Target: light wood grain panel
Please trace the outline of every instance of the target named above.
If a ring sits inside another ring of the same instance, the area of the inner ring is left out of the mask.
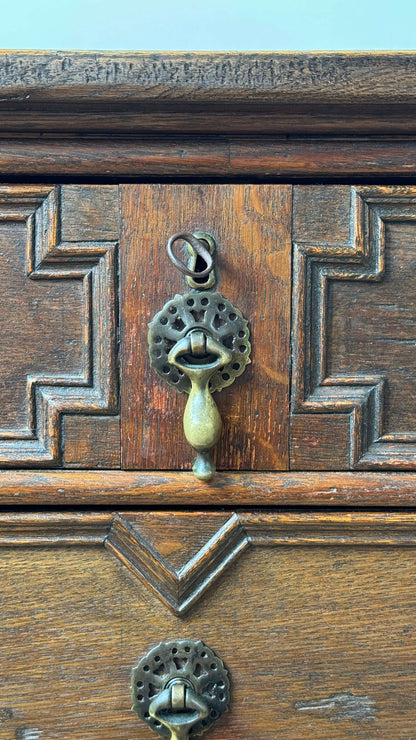
[[[0,665],[2,684],[1,738],[7,740],[29,730],[59,740],[105,740],[155,737],[130,711],[129,680],[131,667],[152,646],[163,639],[181,638],[202,639],[215,649],[228,666],[232,682],[232,709],[210,733],[213,740],[275,740],[277,734],[286,740],[310,740],[311,736],[326,740],[376,737],[382,740],[411,740],[416,717],[413,698],[415,666],[414,612],[416,604],[414,549],[332,546],[262,548],[244,554],[194,608],[189,618],[176,618],[107,551],[76,546],[69,548],[3,551],[0,557],[3,660]],[[51,696],[60,711],[51,711]]]
[[[166,256],[165,246],[169,236],[181,230],[210,232],[217,241],[216,274],[218,278],[217,289],[239,308],[251,325],[252,363],[234,385],[215,396],[225,425],[217,453],[218,469],[286,469],[288,464],[288,402],[289,368],[291,187],[276,185],[121,185],[122,210],[124,224],[121,247],[122,271],[122,411],[121,415],[123,468],[174,469],[190,466],[194,455],[184,439],[182,421],[185,399],[161,381],[150,367],[147,350],[147,324],[169,299],[179,292],[188,292],[188,286]]]

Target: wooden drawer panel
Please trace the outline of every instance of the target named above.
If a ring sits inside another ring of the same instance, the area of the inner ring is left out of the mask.
[[[216,288],[239,307],[251,325],[252,363],[231,387],[216,395],[225,426],[216,453],[217,467],[225,471],[346,470],[414,470],[416,430],[414,347],[414,252],[416,188],[405,186],[289,185],[268,184],[118,185],[12,185],[0,187],[0,248],[3,267],[0,306],[2,318],[0,377],[0,466],[164,470],[189,470],[194,454],[183,436],[182,421],[185,397],[162,382],[150,365],[147,347],[148,323],[167,300],[190,289],[166,256],[165,243],[177,230],[206,230],[217,239]]]
[[[291,226],[291,185],[121,185],[122,230],[121,235],[121,309],[122,343],[121,357],[122,379],[121,386],[122,468],[145,469],[190,469],[193,453],[183,436],[182,421],[185,399],[160,379],[150,365],[147,350],[147,324],[175,293],[186,293],[190,290],[183,277],[167,258],[165,246],[170,236],[178,232],[202,230],[213,235],[217,242],[215,269],[217,280],[215,288],[234,304],[249,321],[252,341],[252,363],[235,383],[215,396],[224,421],[224,428],[217,452],[217,468],[228,470],[287,470],[289,465],[288,428],[289,422]]]
[[[0,466],[26,467],[30,466],[57,467],[67,460],[71,465],[87,461],[83,451],[84,415],[88,415],[88,433],[91,447],[100,436],[103,417],[113,435],[101,444],[100,460],[104,467],[120,467],[118,404],[116,361],[116,286],[118,226],[118,186],[0,186],[0,258],[1,262],[0,301],[1,328],[0,341]],[[64,435],[62,419],[64,414],[72,415]]]
[[[369,738],[409,740],[415,736],[415,570],[416,518],[414,514],[389,514],[215,513],[130,513],[119,514],[1,515],[1,639],[2,643],[0,733],[2,740],[37,738],[64,740],[150,739],[155,736],[130,712],[129,675],[138,658],[161,640],[178,638],[201,639],[216,650],[229,668],[232,684],[232,709],[207,736],[220,740],[292,740]],[[157,583],[157,571],[166,573],[167,563],[178,579],[177,594],[186,593],[186,572],[199,573],[200,586],[196,588],[194,602],[183,617],[176,616],[155,594],[166,596],[166,576]],[[149,553],[153,554],[152,576],[148,575]]]
[[[294,278],[293,345],[294,349],[291,450],[291,468],[296,469],[416,469],[416,417],[415,394],[416,375],[413,349],[416,343],[414,298],[415,288],[415,249],[416,187],[295,186],[294,191]]]

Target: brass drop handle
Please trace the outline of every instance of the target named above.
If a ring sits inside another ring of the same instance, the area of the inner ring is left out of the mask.
[[[232,359],[232,353],[211,336],[200,330],[194,330],[177,342],[171,350],[168,356],[168,362],[187,375],[191,383],[191,388],[185,409],[183,421],[185,436],[192,447],[198,452],[193,467],[196,477],[202,480],[209,480],[215,471],[215,467],[212,458],[212,450],[218,441],[221,433],[222,421],[216,404],[212,396],[209,384],[212,376],[220,368],[230,363]]]
[[[132,689],[133,711],[158,735],[166,738],[169,732],[171,740],[186,740],[190,737],[198,737],[209,729],[228,709],[230,698],[230,685],[228,672],[223,662],[213,650],[200,640],[177,639],[172,641],[159,643],[142,657],[132,671]]]
[[[166,727],[171,733],[171,740],[187,740],[189,736],[189,730],[208,716],[209,712],[209,708],[206,702],[200,697],[198,697],[193,689],[192,684],[184,679],[176,678],[167,685],[166,689],[154,698],[149,707],[149,715]]]
[[[192,469],[198,479],[209,481],[215,471],[212,455],[213,448],[218,441],[221,433],[222,422],[212,395],[231,385],[245,370],[250,361],[250,332],[247,321],[239,310],[219,292],[210,292],[216,280],[213,268],[213,255],[215,251],[215,241],[211,235],[199,231],[192,234],[186,231],[173,235],[168,243],[168,253],[175,265],[185,274],[193,290],[185,294],[177,295],[166,303],[149,324],[148,341],[151,364],[161,378],[179,392],[189,394],[183,420],[186,439],[198,452]],[[172,252],[172,245],[179,240],[186,241],[191,252],[191,263],[189,267]],[[195,270],[198,260],[201,256],[206,267],[203,271]]]

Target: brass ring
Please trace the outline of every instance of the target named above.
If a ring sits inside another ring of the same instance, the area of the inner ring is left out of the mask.
[[[175,266],[184,274],[193,278],[202,278],[207,277],[212,270],[214,265],[212,256],[208,250],[203,245],[202,240],[197,239],[194,235],[189,232],[182,232],[174,234],[169,240],[166,247],[169,257]],[[207,266],[203,271],[197,271],[189,269],[186,264],[173,253],[173,244],[180,239],[188,243],[193,248],[197,255],[201,257],[205,262]]]

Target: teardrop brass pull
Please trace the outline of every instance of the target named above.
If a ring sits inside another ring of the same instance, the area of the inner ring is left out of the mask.
[[[176,295],[174,299],[167,302],[160,312],[155,315],[149,326],[148,340],[151,363],[159,375],[180,392],[190,393],[184,414],[184,429],[186,437],[197,453],[193,468],[195,475],[202,480],[208,481],[215,471],[212,452],[221,434],[222,422],[212,394],[232,384],[244,371],[250,360],[250,335],[247,321],[236,307],[219,293],[207,291],[205,286],[201,291],[197,290],[181,295]],[[173,236],[172,241],[179,238],[190,240],[188,232]],[[205,235],[205,240],[211,249],[216,244]]]
[[[183,422],[185,435],[191,446],[198,452],[193,467],[196,477],[202,480],[209,480],[215,471],[215,467],[212,458],[212,449],[218,441],[221,433],[222,423],[220,415],[210,390],[209,383],[214,373],[222,366],[229,364],[232,359],[232,353],[212,337],[199,330],[194,330],[177,342],[171,350],[168,356],[168,362],[184,372],[191,382],[191,388],[184,414]],[[200,358],[201,364],[190,364],[186,360],[186,356],[191,360]],[[203,363],[203,358],[211,358],[215,359]]]

